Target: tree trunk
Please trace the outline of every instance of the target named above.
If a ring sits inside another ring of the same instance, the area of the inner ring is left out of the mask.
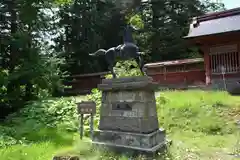
[[[10,20],[11,24],[10,31],[11,40],[10,47],[9,64],[9,73],[11,74],[13,72],[16,65],[17,57],[17,51],[15,43],[15,36],[17,32],[17,20],[16,3],[15,5],[14,1],[9,1],[9,8],[11,16]],[[15,85],[14,81],[10,81],[8,84],[7,89],[8,94],[9,92],[9,96],[15,89]]]

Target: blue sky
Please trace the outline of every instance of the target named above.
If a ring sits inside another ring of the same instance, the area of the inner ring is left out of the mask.
[[[240,7],[240,0],[222,0],[222,2],[226,5],[224,6],[228,9],[237,8],[235,7]]]

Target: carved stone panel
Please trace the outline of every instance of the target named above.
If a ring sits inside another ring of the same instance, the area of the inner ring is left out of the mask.
[[[136,102],[134,101],[143,102],[154,102],[155,100],[154,92],[146,91],[121,91],[117,92],[110,92],[104,93],[104,96],[103,101],[108,103],[117,102],[117,101],[122,102]]]
[[[118,116],[112,117],[107,116],[103,116],[99,118],[101,119],[101,120],[99,124],[99,129],[102,130],[108,130],[121,131],[139,133],[149,133],[157,130],[158,128],[158,121],[157,117],[139,118],[133,117],[135,116],[129,117]]]

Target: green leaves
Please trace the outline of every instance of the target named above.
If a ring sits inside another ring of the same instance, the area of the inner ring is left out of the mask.
[[[55,0],[49,0],[42,1],[34,0],[28,0],[6,1],[4,0],[1,4],[0,13],[2,17],[0,21],[0,37],[4,37],[4,41],[1,40],[0,48],[1,48],[0,58],[1,64],[4,64],[0,72],[1,109],[4,110],[1,118],[9,114],[7,110],[11,107],[15,110],[22,107],[25,102],[41,97],[40,93],[42,93],[42,90],[46,91],[51,95],[55,89],[61,87],[61,79],[63,74],[60,70],[60,66],[62,65],[62,59],[52,56],[53,52],[49,48],[43,41],[46,41],[46,35],[50,34],[51,35],[55,28],[51,13],[48,9],[54,6]],[[9,73],[2,72],[2,69]]]
[[[129,61],[122,61],[118,62],[114,68],[114,70],[117,75],[117,77],[125,77],[134,76],[138,76],[142,75],[142,74],[138,65],[136,62],[137,61],[131,60],[127,60]],[[112,77],[112,75],[110,74],[105,77],[111,79]]]
[[[70,100],[64,99],[57,99],[53,100],[49,99],[50,100],[45,100],[33,102],[30,103],[23,109],[18,114],[19,120],[12,123],[18,123],[18,121],[24,121],[27,123],[32,122],[36,124],[40,124],[42,126],[55,127],[61,124],[69,124],[73,121],[76,121],[78,116],[77,113],[76,106],[73,100],[69,99]]]
[[[73,0],[54,0],[55,3],[59,5],[64,5],[69,4],[73,2]]]
[[[144,27],[144,21],[143,21],[141,16],[137,14],[131,17],[130,18],[129,23],[136,28],[141,29],[145,28]]]

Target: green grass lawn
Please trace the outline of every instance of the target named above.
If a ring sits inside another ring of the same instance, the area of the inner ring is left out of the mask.
[[[157,106],[160,126],[166,129],[168,137],[173,141],[172,145],[169,148],[169,152],[164,158],[159,156],[155,159],[174,160],[231,160],[235,158],[229,154],[237,153],[240,154],[240,143],[237,147],[237,140],[240,139],[240,131],[235,124],[236,121],[240,119],[240,98],[231,96],[224,92],[210,92],[197,90],[195,91],[172,91],[160,93],[160,97],[157,98]],[[77,132],[67,132],[62,129],[55,128],[53,129],[44,128],[37,131],[31,131],[30,128],[24,136],[32,143],[22,144],[20,143],[0,148],[0,160],[51,160],[55,154],[63,154],[80,155],[81,159],[98,160],[128,160],[129,157],[122,155],[116,155],[103,151],[97,151],[92,149],[88,143],[79,141],[79,136]],[[22,126],[13,126],[18,131],[24,130],[24,122],[21,122]],[[77,98],[78,101],[86,97]],[[144,159],[144,157],[139,157],[136,159]],[[1,134],[0,136],[0,145],[1,143]]]

